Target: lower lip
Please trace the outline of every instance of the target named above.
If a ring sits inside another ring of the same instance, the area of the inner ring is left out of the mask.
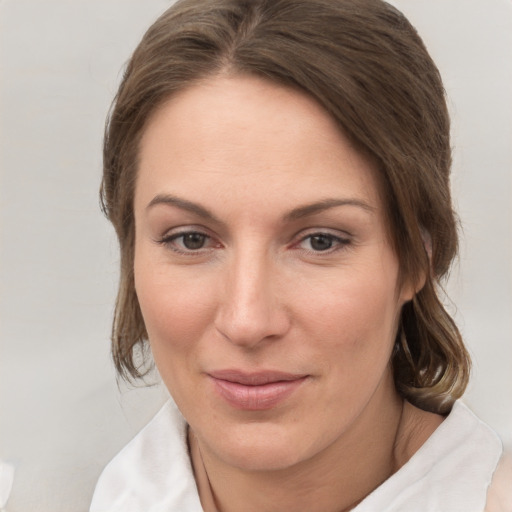
[[[281,381],[273,382],[262,385],[246,385],[212,377],[215,389],[232,407],[239,409],[253,411],[267,410],[275,407],[284,401],[298,389],[307,378],[307,377],[289,381]]]

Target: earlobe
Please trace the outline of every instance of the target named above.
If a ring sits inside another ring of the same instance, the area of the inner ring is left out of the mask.
[[[432,241],[430,233],[424,228],[420,226],[420,232],[427,259],[426,266],[423,270],[420,271],[418,275],[413,278],[406,281],[402,287],[401,293],[401,297],[404,304],[413,299],[414,296],[422,290],[425,285],[427,280],[427,275],[432,271]]]
[[[400,296],[402,305],[412,300],[417,293],[421,291],[424,286],[426,282],[426,276],[425,272],[421,272],[421,274],[414,280],[408,280],[404,283],[402,287]]]
[[[408,301],[413,299],[415,295],[419,293],[422,290],[426,283],[428,270],[422,270],[411,285],[410,288],[411,289],[409,293],[410,295],[408,299],[407,298]]]

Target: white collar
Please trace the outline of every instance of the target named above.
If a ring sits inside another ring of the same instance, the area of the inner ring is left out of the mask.
[[[487,489],[502,452],[501,442],[495,433],[460,402],[456,402],[450,414],[427,441],[405,465],[375,490],[355,508],[354,512],[480,512],[485,508]],[[107,465],[99,480],[89,512],[202,512],[201,506],[188,452],[186,423],[173,402],[169,400],[150,423]]]
[[[201,506],[188,453],[186,422],[172,401],[168,401],[157,414],[131,442],[127,444],[105,468],[97,484],[89,512],[202,512]]]
[[[482,512],[485,507],[488,488],[495,469],[503,451],[502,443],[495,433],[460,401],[456,401],[449,415],[430,437],[402,468],[394,474],[360,503],[352,512]]]

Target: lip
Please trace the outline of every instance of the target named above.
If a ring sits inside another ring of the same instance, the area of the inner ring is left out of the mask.
[[[275,407],[284,401],[291,395],[306,381],[309,376],[302,374],[294,374],[277,371],[266,371],[250,372],[228,369],[208,373],[215,390],[226,402],[234,408],[251,411],[267,410]]]

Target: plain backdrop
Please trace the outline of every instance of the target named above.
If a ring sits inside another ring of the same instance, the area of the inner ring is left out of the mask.
[[[160,386],[136,389],[117,384],[109,355],[109,332],[117,279],[118,252],[114,232],[100,213],[97,193],[101,174],[101,141],[105,116],[120,78],[122,67],[150,22],[171,3],[163,0],[0,0],[0,458],[16,466],[14,484],[8,512],[86,512],[96,479],[105,463],[146,423],[166,397]],[[498,432],[506,443],[512,444],[512,5],[509,0],[394,0],[420,32],[443,75],[453,118],[454,171],[453,193],[463,226],[461,257],[447,286],[452,301],[451,306],[474,359],[473,377],[465,399],[472,409]]]

